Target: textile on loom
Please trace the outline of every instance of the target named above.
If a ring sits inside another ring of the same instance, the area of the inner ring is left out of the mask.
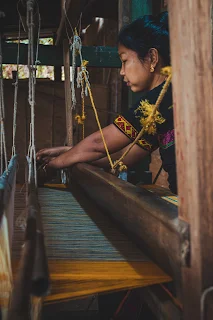
[[[50,293],[45,297],[44,302],[49,303],[81,297],[97,293],[145,286],[153,284],[171,281],[171,278],[165,274],[162,270],[153,263],[122,233],[117,228],[108,218],[81,194],[80,197],[66,189],[61,189],[39,188],[38,191],[41,210],[50,275],[51,285]],[[23,236],[23,231],[17,226],[15,231],[13,253],[13,267],[14,273],[16,273]],[[17,193],[17,206],[19,206],[19,196],[23,197],[23,194]],[[21,207],[17,213],[20,214]]]
[[[12,288],[12,280],[11,257],[11,252],[13,232],[13,226],[14,204],[15,187],[16,179],[16,166],[17,156],[14,156],[10,161],[7,172],[6,170],[0,178],[0,197],[1,195],[0,204],[0,266],[0,306],[7,306],[10,297],[10,293]]]

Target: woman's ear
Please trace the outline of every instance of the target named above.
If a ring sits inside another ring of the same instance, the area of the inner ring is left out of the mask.
[[[150,63],[153,68],[155,68],[157,65],[159,60],[159,56],[158,51],[156,48],[150,48],[149,51]]]

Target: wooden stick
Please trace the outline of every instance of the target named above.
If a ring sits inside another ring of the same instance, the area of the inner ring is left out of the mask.
[[[33,271],[34,261],[36,246],[36,219],[35,210],[33,210],[33,207],[29,207],[28,212],[27,224],[25,234],[25,238],[24,245],[22,249],[20,262],[18,274],[16,279],[14,283],[14,289],[13,289],[11,301],[8,313],[8,320],[29,320],[30,302],[30,297],[32,282],[32,275]]]
[[[73,130],[72,111],[72,101],[71,94],[70,75],[70,51],[68,39],[63,41],[64,59],[64,63],[65,83],[64,81],[65,89],[65,99],[66,113],[66,117],[67,137],[67,144],[71,146],[73,145]]]
[[[34,185],[30,184],[29,186],[28,203],[29,210],[35,214],[36,218],[36,247],[34,261],[32,276],[32,284],[31,291],[32,295],[39,296],[37,297],[43,296],[47,294],[49,289],[49,275],[48,266],[45,247],[44,241],[44,237],[42,223],[40,208],[38,200],[37,191]]]
[[[131,21],[131,2],[128,0],[119,0],[118,3],[119,11],[118,9],[119,14],[118,18],[119,22],[119,30],[125,25],[130,23]]]

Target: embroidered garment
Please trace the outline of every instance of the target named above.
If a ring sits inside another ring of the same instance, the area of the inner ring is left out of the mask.
[[[137,144],[144,149],[151,152],[159,148],[163,167],[166,172],[168,172],[169,177],[168,179],[170,188],[173,193],[177,193],[176,178],[175,148],[173,115],[172,96],[171,84],[163,99],[155,116],[155,123],[156,129],[151,134],[145,133],[144,134]],[[147,116],[150,114],[150,111],[154,106],[164,84],[164,83],[146,93],[143,93],[139,101],[123,115],[119,115],[114,121],[114,123],[117,127],[120,130],[133,141],[134,140],[146,121]]]

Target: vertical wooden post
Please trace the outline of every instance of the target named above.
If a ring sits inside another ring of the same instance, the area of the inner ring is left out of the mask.
[[[65,89],[65,99],[66,115],[66,119],[67,137],[67,144],[69,145],[73,145],[73,130],[72,111],[72,102],[71,97],[70,78],[70,50],[68,40],[64,39],[66,40],[63,40],[63,45],[64,63],[65,83],[64,81]]]
[[[190,223],[190,268],[182,268],[183,282],[184,319],[191,319],[196,320],[200,319],[200,301],[203,291],[213,284],[213,208],[213,172],[212,168],[213,158],[213,111],[212,74],[211,18],[211,1],[189,0],[169,0],[169,11],[170,31],[173,83],[174,114],[175,126],[176,148],[179,200],[179,216]]]
[[[118,14],[119,30],[125,25],[130,23],[131,21],[131,1],[127,0],[119,0],[118,3]]]

